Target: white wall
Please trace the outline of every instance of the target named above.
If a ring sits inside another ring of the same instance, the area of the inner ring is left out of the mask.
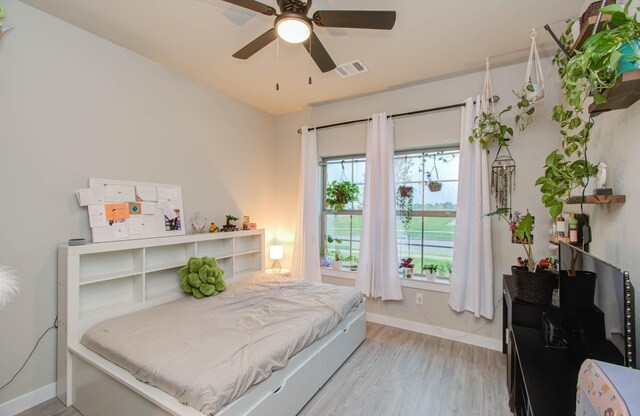
[[[318,106],[306,111],[279,116],[277,122],[278,151],[281,155],[278,172],[280,206],[278,220],[281,242],[287,245],[287,259],[291,258],[297,187],[297,173],[300,136],[295,132],[301,124],[320,125],[362,118],[376,112],[398,113],[464,102],[467,97],[479,94],[483,88],[484,72]],[[415,294],[418,289],[404,288],[405,300],[401,302],[369,301],[367,307],[368,312],[427,325],[467,332],[476,331],[475,335],[495,340],[501,338],[501,314],[502,274],[509,272],[517,257],[523,254],[520,246],[511,244],[506,224],[495,219],[493,224],[495,277],[494,286],[496,310],[495,319],[488,323],[483,319],[476,319],[469,313],[455,313],[447,304],[449,294],[426,291],[422,308],[415,304]],[[511,151],[517,163],[516,190],[513,199],[514,208],[520,210],[529,209],[536,218],[537,236],[534,249],[535,258],[549,257],[547,231],[550,226],[549,214],[540,201],[539,191],[534,186],[535,179],[541,175],[545,157],[558,145],[560,137],[558,128],[551,120],[551,108],[560,101],[559,79],[549,60],[544,60],[545,78],[547,82],[547,98],[536,106],[535,122],[523,133],[518,133],[511,144]],[[412,148],[454,143],[459,142],[460,109],[426,115],[395,119],[397,148]],[[367,127],[360,125],[322,130],[318,132],[319,154],[326,155],[364,153]],[[525,72],[525,63],[493,70],[494,92],[501,97],[499,108],[516,103],[512,91],[522,85]],[[349,284],[353,282],[337,278],[326,278],[330,282]],[[496,148],[491,148],[490,160],[495,157]]]
[[[598,205],[584,205],[585,213],[589,215],[592,228],[593,241],[590,247],[591,253],[617,266],[629,271],[631,280],[636,292],[636,342],[640,344],[640,234],[638,230],[640,199],[637,182],[640,177],[640,142],[637,135],[640,130],[640,102],[629,108],[600,115],[595,121],[589,153],[589,159],[594,163],[601,161],[607,164],[607,187],[612,187],[615,194],[626,194],[626,204]],[[636,348],[638,360],[640,358],[640,348]]]
[[[0,312],[0,385],[7,381],[24,360],[42,331],[53,323],[56,315],[56,248],[70,238],[90,237],[86,211],[77,206],[73,190],[86,186],[89,177],[181,184],[187,220],[191,212],[200,211],[211,219],[222,223],[225,214],[248,215],[262,228],[273,229],[270,210],[273,205],[275,118],[133,53],[14,0],[4,0],[7,17],[16,27],[0,40],[0,217],[0,264],[6,264],[17,270],[21,283],[21,295]],[[55,381],[55,335],[49,333],[17,380],[0,392],[0,404]]]

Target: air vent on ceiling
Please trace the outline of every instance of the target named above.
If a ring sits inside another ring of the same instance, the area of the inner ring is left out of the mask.
[[[369,70],[364,65],[360,60],[356,60],[351,62],[343,64],[337,67],[336,66],[336,71],[343,77],[348,77],[366,72]]]

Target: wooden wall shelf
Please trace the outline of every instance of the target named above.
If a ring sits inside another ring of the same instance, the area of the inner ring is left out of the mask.
[[[640,70],[636,70],[622,73],[616,82],[615,86],[605,91],[603,95],[607,98],[607,102],[602,104],[596,104],[594,103],[589,106],[589,113],[594,117],[604,112],[615,110],[628,108],[640,99]]]
[[[597,20],[597,15],[589,18],[586,25],[582,27],[579,35],[575,41],[573,46],[572,51],[579,49],[583,45],[587,38],[591,36],[595,25]],[[598,32],[602,29],[611,18],[611,15],[602,15]]]
[[[601,204],[626,203],[626,195],[588,195],[583,198],[579,196],[569,198],[567,204],[578,204],[582,203],[587,204]]]

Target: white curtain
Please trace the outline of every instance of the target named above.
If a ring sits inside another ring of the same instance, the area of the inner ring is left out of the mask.
[[[368,124],[366,152],[365,179],[361,244],[356,285],[366,296],[386,300],[403,300],[400,284],[396,237],[396,213],[394,167],[394,128],[393,121],[387,117],[386,113],[374,114]]]
[[[493,318],[494,309],[493,300],[493,272],[491,226],[490,218],[485,215],[490,212],[490,188],[488,156],[478,140],[471,144],[468,139],[474,126],[475,119],[482,107],[482,97],[478,96],[475,105],[472,98],[468,98],[462,113],[460,149],[459,182],[452,274],[450,280],[450,293],[449,306],[456,311],[471,311],[478,317]]]
[[[320,236],[319,229],[320,220],[318,190],[318,172],[317,137],[315,129],[309,131],[308,126],[302,127],[298,195],[298,209],[296,223],[296,230],[291,275],[294,279],[301,279],[318,282],[322,282],[319,258],[320,245],[319,240]]]

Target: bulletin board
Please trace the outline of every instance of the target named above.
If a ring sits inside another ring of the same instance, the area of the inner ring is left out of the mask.
[[[184,212],[180,185],[161,184],[90,178],[89,183],[89,188],[77,191],[78,200],[81,206],[87,206],[93,243],[101,242],[185,235]]]

